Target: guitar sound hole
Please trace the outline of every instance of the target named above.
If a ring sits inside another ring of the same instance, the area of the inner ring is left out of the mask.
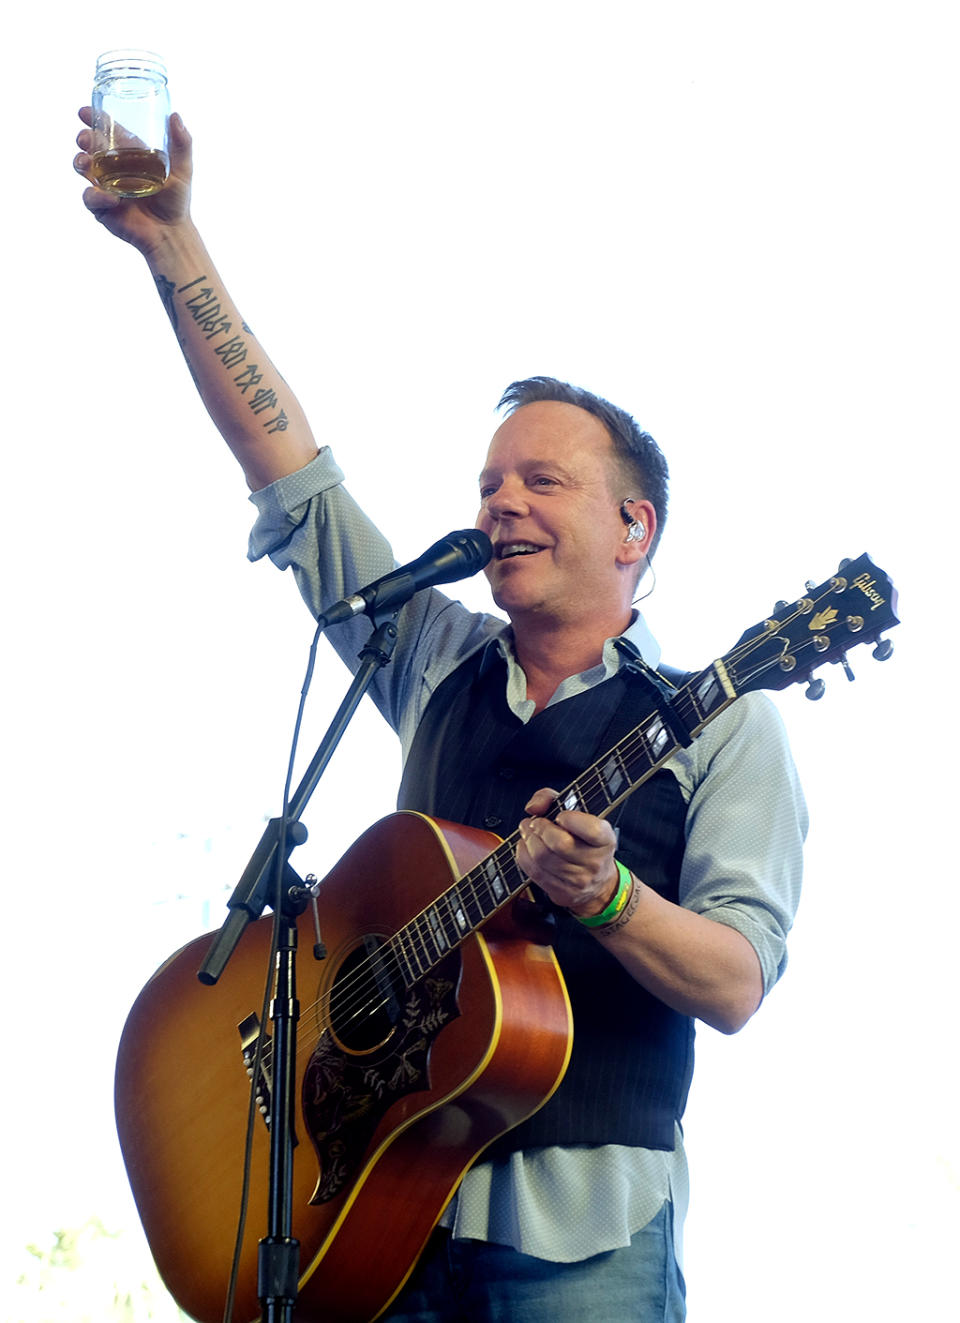
[[[397,968],[391,964],[389,948],[384,937],[367,935],[362,942],[342,963],[335,978],[330,1001],[330,1023],[333,1036],[346,1050],[358,1053],[369,1052],[387,1040],[402,1013],[404,985]]]

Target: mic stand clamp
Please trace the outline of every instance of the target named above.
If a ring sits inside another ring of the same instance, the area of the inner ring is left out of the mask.
[[[386,612],[383,621],[374,616],[375,630],[359,655],[361,664],[341,705],[291,800],[286,820],[285,853],[287,857],[295,846],[306,842],[307,832],[299,820],[330,759],[377,671],[391,661],[397,640],[396,619],[398,608]],[[261,916],[270,899],[271,886],[275,884],[276,857],[284,820],[275,818],[270,820],[227,905],[230,914],[211,944],[197,977],[204,984],[212,985],[217,982],[247,925]],[[287,862],[284,867],[284,885],[303,887],[302,881]]]

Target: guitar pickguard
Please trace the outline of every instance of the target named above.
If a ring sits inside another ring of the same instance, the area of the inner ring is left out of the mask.
[[[305,1069],[302,1092],[302,1118],[318,1156],[320,1173],[310,1204],[321,1204],[336,1196],[355,1176],[368,1145],[386,1111],[404,1095],[429,1088],[429,1057],[432,1043],[443,1027],[460,1014],[456,995],[460,970],[460,955],[455,951],[438,964],[431,974],[396,997],[391,1018],[393,1022],[384,1040],[372,1049],[354,1053],[340,1044],[328,1027],[321,1031]]]

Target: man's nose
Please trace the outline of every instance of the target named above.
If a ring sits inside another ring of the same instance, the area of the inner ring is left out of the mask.
[[[492,518],[519,517],[529,513],[529,504],[525,485],[518,480],[505,479],[486,500],[485,507]]]

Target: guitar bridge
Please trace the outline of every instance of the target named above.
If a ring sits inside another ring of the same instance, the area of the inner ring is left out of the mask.
[[[271,1125],[272,1115],[272,1041],[269,1035],[263,1035],[258,1015],[252,1013],[237,1026],[241,1041],[242,1058],[245,1070],[255,1089],[256,1103],[268,1130]],[[260,1051],[259,1069],[257,1070],[258,1047]],[[256,1069],[258,1074],[254,1083],[254,1076]]]

